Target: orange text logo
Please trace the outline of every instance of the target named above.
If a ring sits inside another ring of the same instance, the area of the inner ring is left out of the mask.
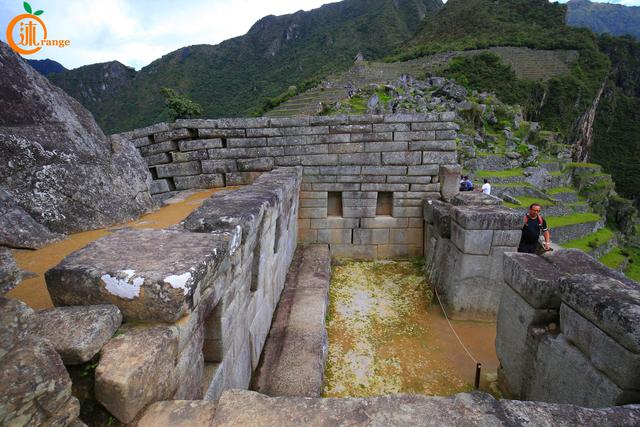
[[[29,3],[25,2],[23,4],[26,13],[20,14],[14,17],[7,26],[6,37],[8,43],[13,50],[23,55],[28,55],[36,53],[46,46],[68,47],[71,43],[70,40],[59,40],[49,39],[46,26],[40,16],[44,13],[41,9],[33,12]]]

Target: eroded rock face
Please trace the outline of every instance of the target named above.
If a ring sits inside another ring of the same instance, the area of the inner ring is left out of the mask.
[[[3,295],[15,287],[22,280],[22,272],[17,266],[15,260],[8,248],[0,247],[0,295]]]
[[[15,247],[36,248],[65,234],[122,222],[137,216],[154,206],[148,190],[150,176],[145,163],[136,149],[128,142],[119,138],[107,139],[87,110],[23,61],[4,43],[0,43],[0,144],[2,151],[0,158],[0,245]]]

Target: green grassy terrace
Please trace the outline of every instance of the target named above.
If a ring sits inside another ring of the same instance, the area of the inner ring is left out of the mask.
[[[570,241],[562,245],[567,248],[574,248],[582,250],[585,252],[589,252],[596,248],[605,244],[611,240],[615,235],[613,231],[608,228],[604,228],[599,230],[594,233],[584,236],[581,238]]]
[[[545,217],[547,222],[550,227],[560,227],[591,222],[598,221],[602,219],[600,216],[594,213],[575,213],[577,214],[570,215],[551,217]]]
[[[556,188],[551,188],[546,191],[549,194],[572,193],[575,193],[576,191],[574,188],[570,187],[554,187]]]
[[[476,176],[480,178],[492,178],[490,177],[502,178],[522,176],[523,174],[523,168],[516,168],[515,169],[503,170],[482,170],[476,172]]]

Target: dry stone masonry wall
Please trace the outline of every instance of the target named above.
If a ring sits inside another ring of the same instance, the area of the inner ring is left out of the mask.
[[[3,340],[0,362],[1,371],[10,373],[32,362],[33,377],[24,388],[15,382],[29,373],[2,382],[0,395],[11,397],[13,406],[6,406],[0,398],[0,421],[12,422],[12,415],[28,417],[43,423],[55,423],[65,417],[64,424],[78,416],[79,399],[88,423],[110,414],[124,423],[136,422],[143,409],[153,402],[167,400],[217,399],[224,389],[247,388],[259,360],[296,246],[299,191],[302,175],[300,166],[278,169],[262,175],[250,186],[215,194],[178,226],[161,230],[122,230],[99,240],[72,254],[46,273],[48,290],[57,308],[34,314],[24,306],[7,311],[7,324],[15,326]],[[52,399],[51,409],[29,404],[38,380],[47,380],[47,375],[57,377],[56,389],[42,397]],[[39,353],[62,356],[49,365],[38,359]],[[28,345],[11,345],[26,337],[46,338]],[[97,407],[102,409],[87,415],[84,409]],[[72,382],[75,398],[70,395]]]
[[[580,250],[560,250],[541,257],[531,254],[509,253],[504,256],[504,276],[506,284],[502,297],[498,314],[496,349],[500,361],[499,378],[503,390],[516,399],[575,404],[588,407],[603,407],[640,402],[640,285],[621,274],[604,266]]]
[[[438,113],[399,115],[331,116],[283,118],[247,118],[204,120],[200,119],[179,120],[172,124],[162,123],[120,135],[132,141],[145,159],[154,178],[151,191],[158,200],[167,197],[177,190],[231,186],[249,184],[262,173],[283,166],[303,166],[299,213],[300,243],[329,243],[332,256],[347,256],[365,258],[390,258],[422,254],[423,239],[422,200],[441,198],[440,166],[457,164],[456,147],[457,126],[454,122],[455,112]]]

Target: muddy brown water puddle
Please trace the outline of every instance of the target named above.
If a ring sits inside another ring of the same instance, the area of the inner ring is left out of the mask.
[[[15,288],[7,294],[8,297],[19,299],[34,309],[40,309],[52,307],[53,305],[45,284],[44,273],[62,261],[64,257],[86,246],[90,243],[115,231],[124,228],[142,228],[161,229],[177,224],[183,220],[215,192],[222,191],[229,191],[236,188],[228,187],[220,189],[212,189],[193,192],[185,192],[167,201],[165,205],[157,211],[146,214],[137,219],[124,224],[69,235],[66,239],[49,245],[37,250],[12,250],[13,254],[19,266],[23,270],[34,274],[34,276],[26,278]]]
[[[438,305],[433,303],[433,294],[427,283],[419,261],[387,261],[365,262],[342,260],[334,264],[330,292],[330,306],[328,320],[329,352],[327,364],[324,397],[361,397],[398,393],[436,395],[448,395],[472,390],[475,376],[475,363],[469,357],[451,331]],[[496,328],[493,322],[452,321],[453,326],[469,350],[483,365],[481,389],[492,392],[498,365],[495,349]]]

